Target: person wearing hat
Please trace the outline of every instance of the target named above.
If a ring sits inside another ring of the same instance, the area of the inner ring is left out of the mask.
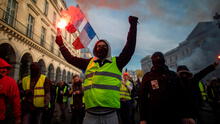
[[[140,95],[140,124],[179,124],[181,121],[181,112],[180,108],[182,107],[180,102],[181,94],[180,89],[181,89],[178,77],[175,72],[171,71],[165,64],[165,59],[163,53],[159,52],[155,52],[151,57],[152,63],[153,65],[150,72],[147,72],[144,76],[142,80]]]
[[[86,76],[85,80],[83,84],[84,90],[84,97],[86,113],[84,119],[83,124],[95,124],[99,123],[112,124],[118,124],[118,119],[117,115],[116,110],[120,108],[120,90],[122,70],[127,64],[130,60],[133,54],[135,49],[136,43],[137,28],[138,18],[133,16],[129,16],[128,20],[130,24],[130,27],[127,38],[127,43],[122,51],[119,56],[113,57],[111,55],[111,48],[109,44],[106,40],[98,40],[95,45],[93,51],[94,57],[87,59],[80,58],[72,55],[65,46],[63,42],[62,38],[59,34],[56,38],[56,42],[59,46],[62,54],[68,63],[69,63],[84,71]]]
[[[13,113],[9,113],[9,114],[13,114],[15,119],[15,124],[20,124],[21,122],[21,112],[20,97],[19,90],[15,80],[7,75],[12,67],[11,65],[6,62],[6,61],[1,58],[0,59],[0,123],[3,124],[9,123],[7,119],[6,121],[6,111],[8,111],[7,105],[12,105],[13,109]],[[9,119],[12,120],[12,118]]]
[[[131,96],[131,92],[133,88],[133,86],[132,82],[129,81],[129,73],[125,72],[122,77],[123,77],[122,83],[120,89],[120,102],[121,106],[119,110],[119,112],[121,124],[132,124],[132,106],[133,102]]]
[[[186,123],[195,124],[195,120],[197,120],[201,123],[203,124],[204,119],[205,119],[204,117],[200,117],[199,110],[202,105],[203,101],[207,100],[207,94],[205,91],[204,85],[201,81],[206,75],[215,70],[219,63],[218,61],[217,61],[203,69],[199,72],[194,75],[192,74],[186,65],[179,65],[177,68],[177,74],[180,79],[181,85],[183,89],[182,92],[183,95],[182,102],[184,105],[182,109],[183,111],[182,116],[184,116],[183,122],[184,124]]]

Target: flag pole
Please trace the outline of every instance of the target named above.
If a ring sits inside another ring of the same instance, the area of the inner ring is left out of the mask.
[[[97,39],[100,40],[97,34],[96,35]]]

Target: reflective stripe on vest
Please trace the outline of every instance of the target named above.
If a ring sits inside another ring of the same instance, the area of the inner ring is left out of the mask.
[[[114,90],[118,91],[121,89],[119,87],[115,86],[108,85],[96,84],[91,84],[93,85],[86,86],[84,87],[84,91],[88,90],[92,88],[103,89]]]
[[[121,77],[121,75],[116,74],[109,72],[95,72],[91,73],[87,75],[86,74],[86,78],[89,78],[94,76],[95,75],[108,76],[118,78],[119,80],[123,79]]]
[[[45,97],[44,83],[45,83],[46,76],[44,75],[40,75],[40,77],[34,88],[34,92],[33,105],[36,107],[45,107],[44,101]],[[25,77],[24,77],[22,81],[22,86],[25,91],[28,90],[30,90],[30,75]]]
[[[98,107],[102,107],[119,108],[120,106],[120,94],[121,76],[121,72],[118,68],[116,62],[116,57],[112,57],[112,62],[107,62],[102,66],[100,67],[98,62],[94,62],[94,58],[90,60],[90,62],[88,66],[87,67],[85,75],[86,75],[86,78],[83,84],[84,94],[84,98],[86,110],[87,108]]]
[[[132,100],[131,95],[128,88],[126,87],[130,85],[132,83],[128,81],[127,80],[125,85],[123,84],[121,85],[120,90],[120,99],[131,100],[131,98]],[[127,86],[125,86],[126,84]]]

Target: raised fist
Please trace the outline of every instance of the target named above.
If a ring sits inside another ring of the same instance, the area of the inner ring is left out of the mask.
[[[56,42],[58,46],[60,46],[64,45],[61,34],[61,29],[59,28],[57,28],[57,34],[55,42]]]
[[[55,42],[59,45],[57,46],[61,46],[64,45],[62,38],[62,36],[61,35],[57,35],[56,38]]]
[[[129,18],[129,22],[132,26],[132,24],[137,24],[138,22],[138,17],[133,16],[129,16],[128,20]]]

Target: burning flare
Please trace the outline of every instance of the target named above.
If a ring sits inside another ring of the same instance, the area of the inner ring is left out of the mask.
[[[220,60],[220,55],[219,56],[218,54],[217,59]]]
[[[61,29],[65,28],[68,24],[67,20],[63,18],[62,17],[58,23],[57,22],[57,27]]]

